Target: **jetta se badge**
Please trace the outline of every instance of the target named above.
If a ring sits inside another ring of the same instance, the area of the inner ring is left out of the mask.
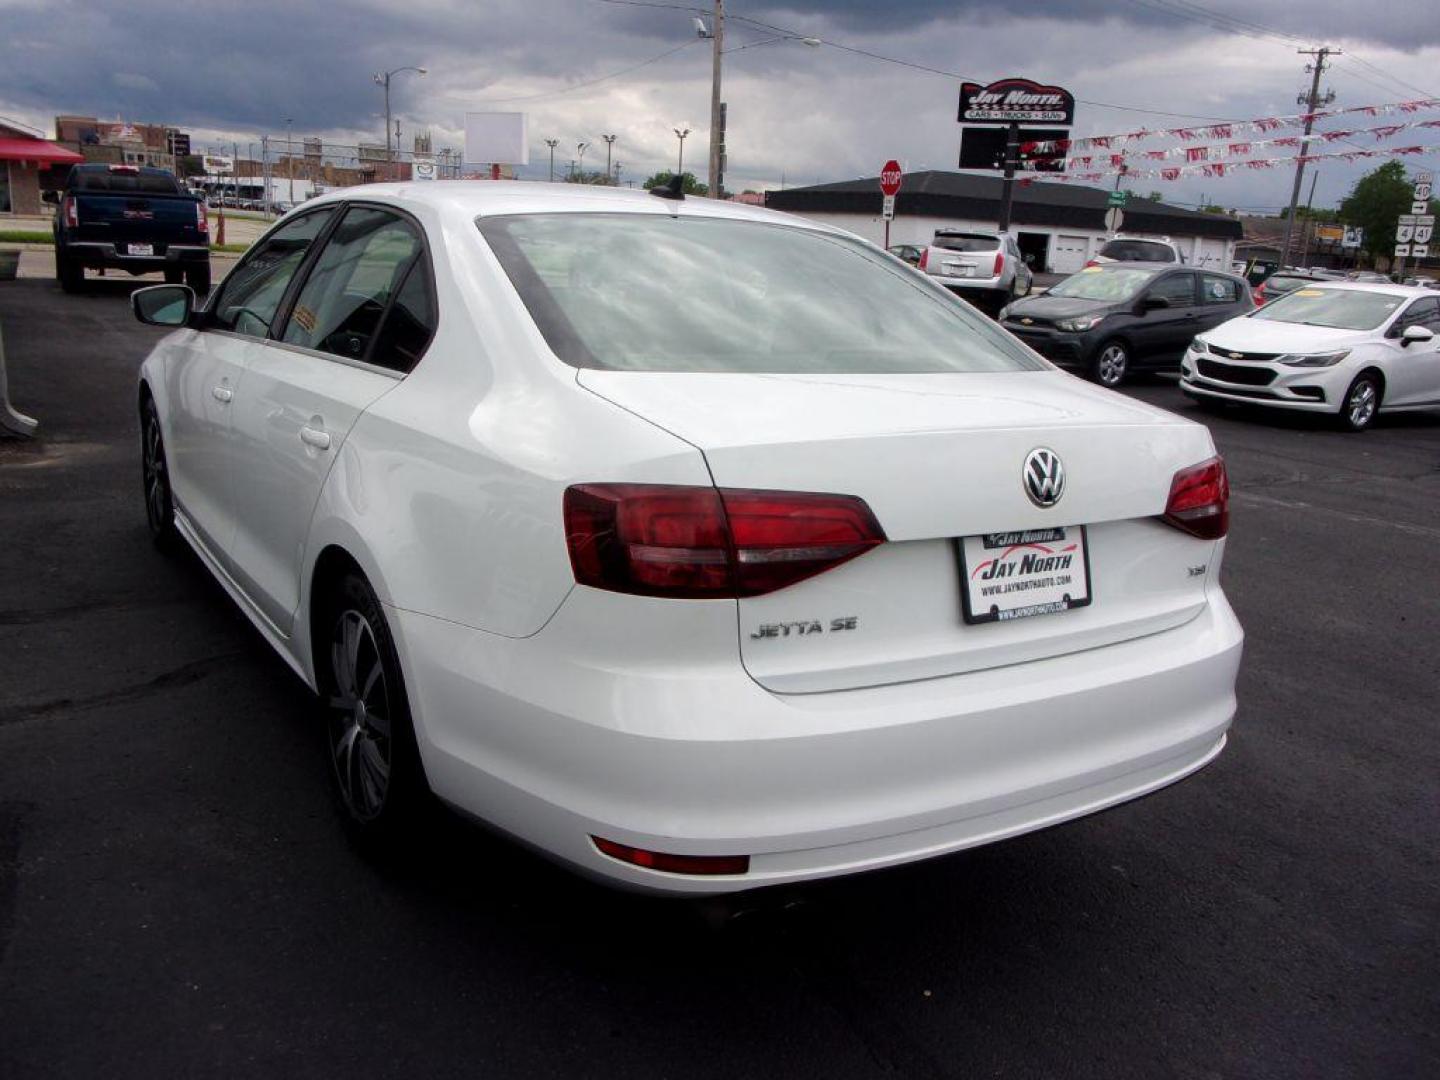
[[[1038,507],[1047,508],[1056,504],[1064,493],[1065,475],[1063,465],[1055,451],[1040,446],[1032,450],[1026,459],[1022,474],[1023,486],[1028,497]]]

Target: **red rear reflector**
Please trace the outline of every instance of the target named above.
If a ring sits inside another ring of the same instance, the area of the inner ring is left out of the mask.
[[[925,270],[928,265],[929,248],[925,247],[922,251],[918,265],[918,269]]]
[[[577,583],[622,593],[679,598],[731,598],[769,593],[823,572],[868,551],[886,539],[865,501],[853,496],[671,485],[588,484],[569,487],[563,497],[566,538]]]
[[[1092,259],[1087,261],[1084,265],[1085,268],[1093,267],[1099,265],[1097,260]]]
[[[696,856],[661,853],[632,847],[592,835],[592,840],[599,851],[617,860],[646,868],[679,874],[700,875],[735,875],[747,873],[749,868],[749,855],[719,856]]]
[[[208,233],[208,217],[205,204],[202,200],[197,200],[196,205],[197,227],[197,231],[203,234]]]
[[[1228,531],[1228,508],[1229,492],[1228,479],[1223,459],[1218,456],[1179,471],[1174,476],[1163,520],[1199,538],[1212,540],[1224,537]]]
[[[64,201],[64,216],[67,227],[78,227],[78,205],[76,199],[72,196],[67,196]]]
[[[1004,265],[1004,254],[1002,250],[996,254],[992,276],[997,277],[1002,273]]]

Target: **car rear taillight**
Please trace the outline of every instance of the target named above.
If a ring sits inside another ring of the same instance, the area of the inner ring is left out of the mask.
[[[198,232],[202,234],[208,234],[208,217],[206,207],[203,201],[196,201],[196,227]]]
[[[928,265],[929,247],[923,249],[918,263],[917,268],[924,271]]]
[[[1257,306],[1262,306],[1266,301],[1265,289],[1263,283],[1254,288],[1252,292],[1252,298]]]
[[[734,598],[771,593],[837,566],[885,542],[885,535],[864,501],[855,496],[673,485],[589,484],[568,487],[564,499],[565,536],[578,583],[629,594],[678,598]]]
[[[1002,273],[1004,266],[1004,254],[1002,250],[996,254],[992,275],[992,277],[998,277]]]
[[[64,200],[63,211],[65,223],[67,227],[78,227],[79,222],[78,217],[78,206],[77,201],[74,196],[66,196]]]
[[[1174,476],[1163,519],[1168,523],[1199,538],[1213,540],[1223,538],[1228,532],[1229,484],[1223,459],[1218,456],[1179,471]]]
[[[749,855],[715,856],[699,856],[664,853],[636,848],[592,835],[592,841],[598,850],[608,856],[637,866],[679,874],[702,875],[722,875],[745,874],[749,868]]]

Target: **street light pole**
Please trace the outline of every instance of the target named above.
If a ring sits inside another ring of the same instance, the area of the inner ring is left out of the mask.
[[[385,110],[385,157],[387,162],[394,160],[391,148],[391,121],[390,88],[391,80],[394,75],[408,71],[412,71],[423,77],[429,72],[423,67],[407,66],[375,74],[372,79],[378,85],[382,86],[384,92]]]
[[[683,178],[684,173],[683,166],[683,148],[685,139],[691,130],[688,126],[682,130],[679,128],[673,129],[679,140],[679,151],[677,165],[676,175]]]
[[[554,138],[550,138],[544,140],[549,149],[549,181],[554,183],[554,154],[559,140]]]
[[[591,144],[586,142],[579,142],[577,145],[579,163],[577,171],[577,179],[583,180],[583,157],[585,152]]]
[[[606,144],[606,174],[607,184],[612,179],[611,158],[613,145],[617,137],[615,134],[601,135]]]
[[[714,0],[713,24],[711,28],[712,48],[712,87],[708,171],[709,194],[713,198],[722,198],[722,148],[724,139],[721,98],[723,41],[724,35],[724,17],[723,0]]]

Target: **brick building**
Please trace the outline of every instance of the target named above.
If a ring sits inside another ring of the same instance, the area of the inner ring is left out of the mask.
[[[45,140],[27,129],[0,120],[0,217],[11,215],[33,216],[42,213],[40,196],[42,173],[53,165],[69,165],[85,160],[80,154]]]

